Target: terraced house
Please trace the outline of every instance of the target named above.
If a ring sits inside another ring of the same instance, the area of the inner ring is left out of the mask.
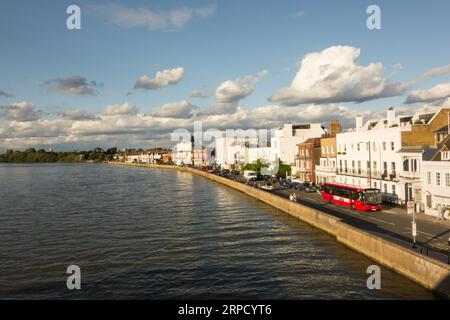
[[[397,116],[393,107],[387,109],[387,117],[379,120],[370,120],[364,123],[362,116],[356,116],[356,127],[348,132],[337,134],[336,140],[337,148],[337,182],[349,185],[365,187],[372,187],[381,189],[384,201],[403,204],[407,200],[414,200],[421,205],[416,209],[423,209],[421,175],[422,157],[426,148],[437,147],[436,131],[448,123],[449,108],[442,108],[432,112],[419,112],[413,115],[405,115]]]

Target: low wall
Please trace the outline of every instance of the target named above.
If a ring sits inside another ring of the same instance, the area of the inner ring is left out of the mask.
[[[434,291],[450,299],[450,266],[427,256],[421,255],[416,252],[351,226],[343,223],[340,219],[316,209],[297,203],[265,191],[222,177],[192,168],[162,165],[150,165],[111,163],[115,165],[138,166],[151,168],[170,169],[193,173],[202,176],[240,191],[270,205],[336,237],[338,241],[385,266],[420,284],[426,288]]]

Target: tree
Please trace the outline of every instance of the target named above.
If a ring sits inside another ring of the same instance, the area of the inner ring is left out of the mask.
[[[241,171],[247,170],[251,170],[256,172],[259,173],[261,172],[261,168],[265,168],[268,167],[268,164],[267,164],[263,161],[260,159],[258,159],[256,163],[250,163],[246,164],[241,167]]]
[[[291,166],[283,163],[280,159],[279,162],[279,166],[277,174],[278,177],[281,177],[286,178],[286,172],[289,177],[291,174]]]

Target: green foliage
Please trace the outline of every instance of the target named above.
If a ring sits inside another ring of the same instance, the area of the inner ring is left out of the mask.
[[[256,172],[259,173],[260,173],[262,167],[263,168],[268,167],[268,165],[259,159],[258,159],[256,163],[249,163],[242,166],[241,167],[241,171],[247,170],[251,170]]]
[[[284,164],[280,159],[279,164],[279,168],[277,174],[278,178],[279,177],[285,178],[286,176],[286,172],[289,177],[291,174],[291,167],[292,166]]]
[[[67,163],[82,162],[86,161],[95,162],[108,161],[112,159],[113,155],[117,152],[117,148],[111,148],[106,152],[99,148],[87,151],[59,152],[48,152],[42,149],[37,150],[33,148],[30,148],[22,152],[20,151],[9,150],[5,153],[0,155],[0,163],[48,163],[63,162]]]

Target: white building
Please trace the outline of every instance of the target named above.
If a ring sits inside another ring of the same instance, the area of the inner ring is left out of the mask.
[[[178,143],[174,146],[172,158],[173,156],[173,162],[177,165],[182,165],[193,164],[192,153],[192,143],[189,141],[182,141]]]
[[[297,144],[304,142],[306,139],[314,137],[320,137],[326,133],[325,128],[319,123],[293,125],[292,123],[285,123],[282,127],[274,130],[271,140],[272,153],[271,156],[276,159],[280,159],[284,164],[294,165],[297,148]]]
[[[389,108],[387,112],[387,118],[379,120],[369,121],[363,124],[362,116],[357,116],[355,129],[337,135],[337,163],[338,173],[335,181],[339,183],[361,187],[371,187],[381,189],[384,201],[399,203],[414,199],[417,203],[421,202],[422,193],[421,188],[421,160],[424,149],[435,143],[433,129],[441,125],[448,110],[442,109],[429,113],[423,112],[417,113],[412,116],[396,116],[394,108]]]
[[[450,134],[438,147],[437,149],[432,149],[424,153],[422,164],[422,196],[424,203],[424,209],[426,214],[437,216],[438,214],[438,206],[441,206],[450,209]]]
[[[251,147],[249,148],[248,149],[248,162],[251,163],[256,163],[258,159],[266,163],[270,163],[273,158],[272,151],[274,150],[270,147]]]
[[[272,162],[272,149],[270,146],[258,147],[258,138],[228,136],[224,136],[215,139],[215,147],[216,163],[224,168],[234,164],[237,165],[242,165],[248,163],[254,163],[259,159],[268,162]]]

